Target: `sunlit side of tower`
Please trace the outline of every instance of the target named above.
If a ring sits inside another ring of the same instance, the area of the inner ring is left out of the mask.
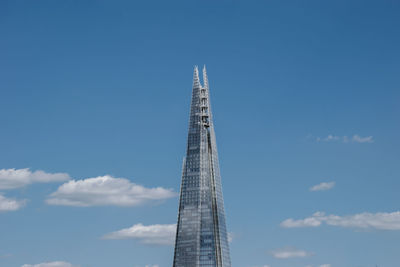
[[[229,251],[220,173],[219,168],[217,148],[210,102],[208,80],[205,66],[203,70],[203,86],[200,82],[199,73],[197,65],[194,70],[193,86],[186,156],[183,163],[183,168],[180,197],[178,218],[173,267],[231,267]]]

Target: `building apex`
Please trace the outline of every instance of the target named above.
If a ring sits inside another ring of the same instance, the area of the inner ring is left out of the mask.
[[[199,87],[201,86],[200,81],[198,67],[196,64],[194,67],[193,82],[193,86],[195,87]]]
[[[206,68],[206,66],[204,63],[203,70],[203,80],[204,86],[207,90],[208,88],[208,80]]]

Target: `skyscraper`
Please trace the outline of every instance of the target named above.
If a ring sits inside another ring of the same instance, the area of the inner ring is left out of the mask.
[[[173,267],[231,267],[222,191],[215,134],[210,103],[208,79],[205,67],[203,69],[203,87],[200,82],[199,73],[197,65],[194,70],[193,85],[186,155],[183,164],[180,198]]]

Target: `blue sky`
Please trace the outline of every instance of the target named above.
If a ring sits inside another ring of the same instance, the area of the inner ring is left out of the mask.
[[[231,255],[233,267],[373,267],[397,267],[400,260],[400,179],[400,126],[399,122],[400,106],[400,3],[396,1],[108,1],[6,1],[0,3],[0,266],[9,267],[76,267],[166,267],[172,265],[173,249],[170,238],[177,215],[181,166],[185,148],[191,91],[193,65],[207,65],[220,160],[228,230],[232,234]]]

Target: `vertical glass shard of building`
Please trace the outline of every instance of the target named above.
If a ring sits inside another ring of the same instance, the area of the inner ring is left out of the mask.
[[[183,168],[180,197],[178,218],[173,267],[231,267],[222,191],[215,134],[210,103],[208,79],[205,67],[203,69],[203,86],[200,82],[199,73],[197,65],[194,70],[193,85],[186,156],[183,163]]]

